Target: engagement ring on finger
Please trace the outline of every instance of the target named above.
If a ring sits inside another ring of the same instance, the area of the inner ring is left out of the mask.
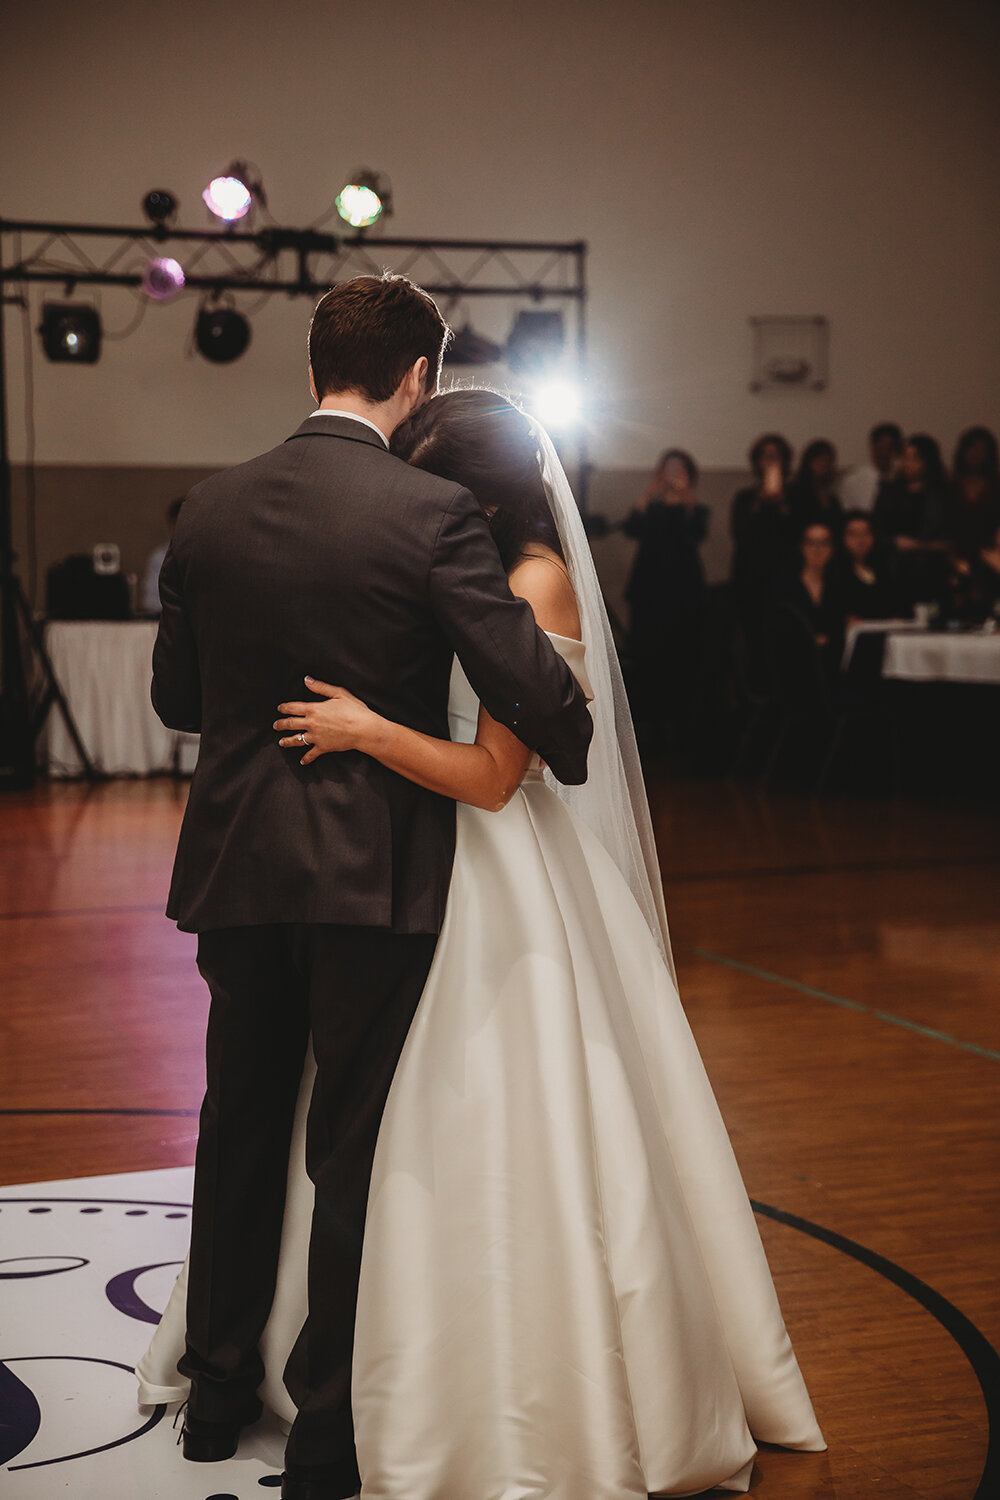
[[[300,732],[297,737],[301,745],[305,745],[308,743],[305,736],[304,732]]]

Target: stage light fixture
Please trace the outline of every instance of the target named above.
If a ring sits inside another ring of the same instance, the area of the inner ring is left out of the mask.
[[[155,189],[146,194],[142,205],[144,213],[154,225],[162,225],[176,214],[178,204],[174,195],[167,190]]]
[[[391,190],[385,178],[365,167],[355,173],[337,196],[335,204],[340,217],[353,227],[360,230],[371,226],[381,217],[391,215]]]
[[[196,347],[204,357],[215,363],[229,363],[240,357],[246,351],[251,339],[251,330],[249,322],[241,313],[231,308],[205,308],[199,312],[195,330]]]
[[[530,393],[526,403],[531,411],[547,429],[557,432],[562,432],[579,425],[583,415],[581,393],[578,387],[566,378],[542,378]]]
[[[497,363],[504,359],[504,349],[484,336],[477,333],[470,324],[465,324],[455,335],[445,352],[444,358],[446,363],[465,366],[479,366]]]
[[[564,315],[559,311],[520,310],[517,314],[507,342],[506,359],[511,369],[521,373],[538,375],[561,358],[565,344]]]
[[[39,328],[46,357],[53,362],[96,363],[100,355],[102,332],[101,320],[97,309],[88,304],[62,304],[50,303],[43,306],[41,323]]]
[[[202,194],[203,201],[214,215],[226,222],[234,222],[246,216],[251,209],[253,198],[251,189],[239,174],[242,163],[234,163],[228,170],[227,174],[214,178]]]
[[[157,257],[147,263],[142,276],[142,289],[151,300],[163,302],[172,300],[183,290],[185,283],[185,273],[180,264],[174,259],[166,257]]]

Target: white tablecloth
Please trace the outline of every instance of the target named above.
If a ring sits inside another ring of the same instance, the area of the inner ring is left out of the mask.
[[[974,632],[893,632],[887,636],[882,672],[883,677],[914,681],[943,681],[972,684],[1000,684],[1000,633]]]
[[[862,635],[873,634],[887,635],[891,632],[898,631],[926,630],[926,626],[915,621],[903,619],[888,619],[884,620],[865,620],[857,621],[849,626],[846,633],[844,654],[841,663],[841,670],[846,672],[850,665],[858,638]]]
[[[178,770],[191,772],[197,755],[197,736],[178,734],[165,728],[154,713],[150,700],[152,650],[157,630],[157,621],[103,622],[49,622],[44,636],[57,681],[65,695],[78,730],[97,771],[107,775],[146,775]],[[48,717],[41,748],[50,773],[55,776],[81,775],[82,767],[57,706],[53,705]]]

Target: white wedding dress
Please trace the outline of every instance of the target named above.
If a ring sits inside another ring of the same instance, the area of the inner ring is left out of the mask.
[[[748,1487],[756,1440],[817,1451],[825,1446],[784,1325],[746,1192],[705,1071],[659,948],[627,884],[601,843],[544,782],[536,758],[519,790],[500,814],[458,806],[457,848],[446,916],[431,972],[397,1070],[380,1131],[368,1208],[354,1358],[353,1405],[364,1500],[625,1500]],[[280,1375],[306,1311],[305,1273],[312,1190],[304,1169],[304,1117],[311,1077],[305,1078],[296,1127],[278,1289],[262,1348],[268,1372],[261,1395],[282,1416],[295,1417]],[[171,1401],[187,1393],[175,1366],[183,1348],[185,1280],[182,1276],[138,1374],[143,1402]],[[456,663],[450,706],[453,739],[474,740],[479,702]],[[583,645],[551,637],[582,682]]]

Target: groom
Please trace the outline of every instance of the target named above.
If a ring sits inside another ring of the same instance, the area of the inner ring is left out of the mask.
[[[154,655],[153,705],[167,727],[202,733],[200,755],[182,828],[167,911],[183,930],[198,932],[198,967],[211,992],[205,1092],[196,1163],[186,1350],[178,1368],[192,1381],[183,1437],[186,1458],[212,1462],[235,1453],[241,1427],[257,1419],[263,1368],[258,1346],[274,1293],[292,1122],[308,1037],[312,1036],[318,1071],[307,1127],[307,1168],[316,1188],[309,1265],[309,1313],[284,1373],[298,1411],[286,1449],[283,1500],[341,1500],[359,1489],[350,1402],[352,1343],[366,1202],[376,1137],[389,1085],[430,967],[447,897],[454,848],[455,804],[396,775],[359,752],[323,757],[307,767],[278,747],[271,726],[280,701],[301,696],[303,670],[348,687],[381,714],[433,736],[448,738],[447,700],[453,652],[491,715],[515,731],[566,784],[584,781],[591,722],[583,695],[522,601],[513,598],[479,506],[468,491],[390,456],[387,443],[396,426],[436,388],[448,329],[433,301],[405,278],[387,275],[341,283],[319,301],[309,332],[311,379],[320,406],[283,445],[198,485],[186,500],[159,580],[163,610]]]

